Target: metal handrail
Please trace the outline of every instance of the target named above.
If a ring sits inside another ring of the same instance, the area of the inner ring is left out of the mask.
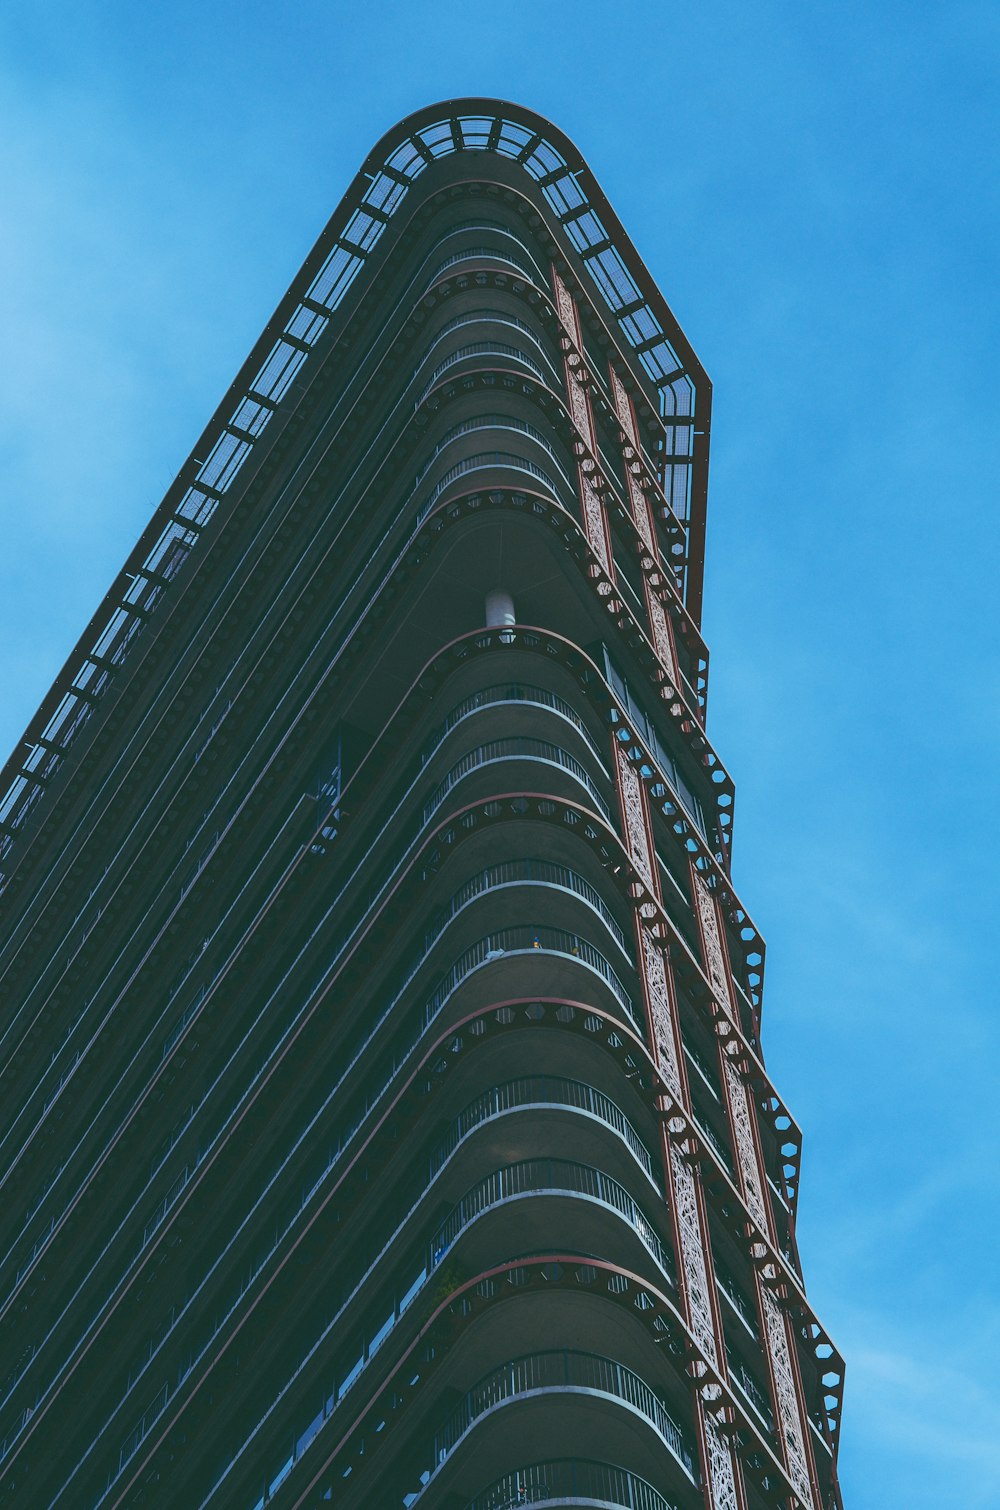
[[[607,775],[602,758],[585,723],[573,706],[557,694],[531,684],[523,683],[505,683],[477,690],[465,698],[451,710],[441,725],[436,728],[421,756],[421,764],[426,764],[447,734],[463,719],[473,712],[498,703],[517,702],[535,704],[560,714],[581,734],[594,755],[601,763],[602,771]]]
[[[542,369],[533,358],[519,348],[497,340],[483,340],[458,347],[452,352],[432,371],[413,407],[418,407],[441,375],[459,362],[473,356],[484,355],[500,356],[519,361],[541,382],[545,382],[545,376]]]
[[[643,1026],[641,1016],[617,974],[604,956],[588,940],[567,930],[542,926],[517,925],[499,930],[481,938],[461,955],[425,1002],[425,1028],[459,983],[480,966],[508,955],[535,951],[559,954],[581,961],[602,977],[621,1006],[641,1032]]]
[[[525,436],[543,449],[553,462],[567,486],[572,487],[570,479],[566,473],[554,448],[543,433],[528,422],[516,416],[496,413],[471,416],[448,429],[437,443],[431,455],[421,468],[414,481],[414,487],[419,487],[439,456],[456,441],[467,435],[485,430],[506,430]]]
[[[660,1184],[653,1159],[633,1125],[612,1099],[591,1085],[564,1077],[547,1075],[516,1078],[490,1088],[468,1105],[457,1117],[448,1133],[436,1147],[430,1159],[430,1173],[432,1178],[467,1134],[489,1119],[520,1107],[532,1105],[554,1106],[561,1105],[584,1111],[598,1118],[614,1129],[621,1137],[653,1183]]]
[[[491,741],[468,752],[454,765],[425,802],[423,812],[425,823],[455,785],[466,775],[478,767],[500,759],[521,758],[543,760],[566,771],[582,784],[608,823],[612,822],[610,807],[595,785],[585,767],[573,756],[550,742],[523,736],[512,736],[507,738]]]
[[[656,1261],[662,1273],[675,1283],[674,1261],[645,1215],[622,1184],[596,1167],[562,1159],[530,1159],[512,1163],[490,1173],[465,1192],[434,1235],[431,1246],[431,1262],[436,1267],[464,1229],[482,1212],[490,1207],[518,1196],[543,1193],[576,1194],[587,1196],[615,1210],[628,1222]]]
[[[486,257],[506,262],[526,273],[533,279],[537,271],[521,258],[511,252],[501,248],[493,248],[485,246],[478,246],[465,249],[453,254],[443,261],[428,278],[428,284],[432,284],[450,267],[461,261],[476,257]]]
[[[439,913],[437,919],[441,925],[475,898],[491,890],[520,883],[549,885],[572,892],[588,903],[601,917],[606,927],[631,962],[624,933],[596,888],[575,870],[555,862],[530,857],[503,862],[486,868],[472,877],[451,897],[443,915]],[[435,928],[435,935],[441,930]]]
[[[563,1459],[527,1465],[506,1475],[466,1504],[465,1510],[511,1510],[524,1505],[561,1505],[568,1499],[623,1510],[677,1510],[675,1506],[644,1479],[622,1467],[584,1459]]]
[[[548,473],[531,460],[513,452],[492,451],[468,456],[454,464],[442,475],[418,508],[416,518],[417,525],[423,521],[449,486],[460,477],[465,476],[474,471],[501,468],[522,472],[543,484],[563,507],[568,507],[564,500],[560,500],[559,489]]]
[[[596,1392],[617,1398],[633,1408],[650,1422],[693,1478],[695,1457],[686,1442],[681,1427],[665,1408],[659,1397],[640,1376],[611,1357],[574,1350],[551,1350],[518,1357],[490,1371],[470,1390],[433,1437],[433,1464],[439,1467],[475,1422],[495,1407],[523,1394],[561,1387]]]

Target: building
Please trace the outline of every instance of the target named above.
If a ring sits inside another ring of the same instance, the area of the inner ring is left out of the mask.
[[[585,164],[560,132],[530,112],[495,100],[458,100],[421,111],[387,133],[363,167],[32,722],[2,779],[2,1383],[0,1507],[360,1507],[471,1510],[570,1503],[658,1510],[834,1506],[842,1365],[805,1298],[794,1238],[800,1135],[763,1068],[759,1040],[764,945],[729,880],[733,786],[704,729],[708,656],[699,631],[711,390],[703,370]]]

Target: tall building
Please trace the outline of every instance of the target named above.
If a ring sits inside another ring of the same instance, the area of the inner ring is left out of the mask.
[[[44,701],[2,779],[2,1211],[0,1506],[184,1507],[478,1510],[574,1504],[656,1510],[834,1508],[842,1365],[804,1294],[795,1238],[800,1134],[763,1067],[759,1036],[764,944],[729,879],[733,785],[705,730],[708,655],[699,631],[711,390],[702,368],[576,148],[538,115],[496,100],[456,100],[411,115],[376,145]]]

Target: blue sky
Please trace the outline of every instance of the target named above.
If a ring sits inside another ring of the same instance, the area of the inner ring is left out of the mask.
[[[764,1044],[772,1074],[806,1131],[800,1238],[812,1300],[849,1361],[841,1471],[848,1510],[975,1510],[1000,1503],[1000,1309],[997,1298],[996,847],[999,660],[995,607],[998,215],[995,176],[1000,8],[984,3],[704,3],[511,0],[501,6],[200,0],[159,5],[7,1],[0,13],[0,318],[7,353],[0,369],[3,547],[0,557],[1,747],[10,749],[369,147],[399,116],[435,98],[480,93],[514,98],[552,118],[579,144],[715,380],[715,408],[705,629],[713,654],[709,723],[737,783],[736,880],[769,945]]]

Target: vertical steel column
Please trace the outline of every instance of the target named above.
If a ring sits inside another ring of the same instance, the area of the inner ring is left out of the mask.
[[[705,1196],[697,1164],[691,1159],[688,1136],[691,1120],[690,1094],[683,1060],[679,1014],[671,966],[655,930],[656,916],[646,916],[638,903],[634,909],[637,961],[642,982],[652,1052],[669,1093],[662,1106],[662,1149],[682,1305],[688,1328],[701,1355],[725,1379],[728,1373],[709,1233]],[[719,1398],[719,1386],[706,1378],[705,1363],[695,1357],[692,1368],[703,1485],[707,1510],[744,1510],[747,1502],[741,1463],[732,1443],[730,1412]],[[648,803],[644,786],[623,742],[613,739],[616,781],[625,840],[633,865],[651,894],[662,904]]]
[[[614,365],[609,363],[611,389],[619,422],[630,440],[623,448],[626,481],[629,503],[635,524],[650,561],[660,575],[665,576],[649,504],[638,478],[642,470],[638,459],[639,447],[638,427],[632,402]],[[673,686],[680,690],[676,647],[670,618],[645,570],[643,576],[644,591],[652,644]]]
[[[726,1026],[736,1024],[736,996],[724,923],[716,896],[692,862],[691,881],[705,968],[714,994],[725,1015],[719,1022],[718,1052],[720,1073],[743,1200],[754,1224],[774,1248],[778,1247],[776,1225],[767,1190],[766,1172],[756,1112],[738,1061],[739,1040]],[[779,1277],[768,1269],[766,1247],[753,1241],[751,1230],[751,1260],[754,1273],[760,1328],[782,1453],[790,1479],[803,1503],[819,1510],[821,1499],[809,1434],[807,1409],[791,1319],[776,1293],[775,1280]]]
[[[610,533],[603,502],[594,486],[593,475],[596,469],[593,459],[597,454],[596,435],[585,380],[585,368],[582,357],[582,340],[576,304],[561,276],[553,266],[552,275],[557,310],[564,332],[561,342],[564,355],[564,375],[569,410],[577,431],[583,438],[591,456],[578,455],[577,464],[579,498],[586,537],[607,576],[613,581],[614,577]]]
[[[656,916],[645,916],[638,901],[633,910],[637,952],[652,1050],[669,1093],[660,1109],[662,1152],[682,1304],[689,1333],[695,1343],[691,1363],[702,1479],[707,1510],[747,1510],[741,1462],[733,1446],[728,1408],[704,1360],[724,1379],[728,1372],[709,1236],[706,1204],[699,1171],[690,1156],[688,1138],[692,1110],[681,1048],[679,1016],[669,963],[655,931]],[[613,552],[604,505],[591,480],[597,454],[596,435],[586,387],[579,317],[575,300],[555,267],[551,268],[556,307],[562,327],[566,390],[571,417],[590,454],[578,456],[579,497],[585,533],[592,550],[609,578],[614,581]],[[662,903],[646,792],[624,744],[614,738],[613,755],[624,838],[632,862],[649,893]]]

